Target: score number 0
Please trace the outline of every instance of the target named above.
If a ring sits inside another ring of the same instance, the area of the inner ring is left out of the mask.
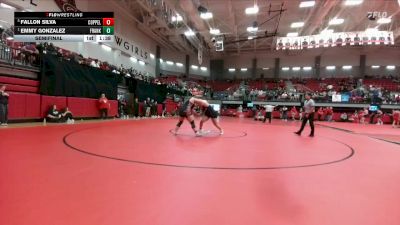
[[[103,18],[103,26],[113,26],[114,24],[114,18]]]

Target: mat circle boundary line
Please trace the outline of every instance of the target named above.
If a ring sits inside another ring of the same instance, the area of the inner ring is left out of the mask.
[[[177,168],[195,169],[214,170],[270,170],[289,169],[304,168],[321,166],[330,165],[342,162],[349,159],[355,155],[355,151],[353,147],[345,143],[332,138],[324,137],[319,135],[318,138],[324,138],[341,144],[345,146],[349,149],[349,153],[344,157],[340,159],[321,163],[309,164],[289,166],[263,167],[229,167],[207,166],[186,165],[170,164],[158,163],[142,161],[125,159],[116,157],[102,155],[87,151],[83,149],[78,148],[68,143],[68,137],[72,135],[80,132],[86,130],[95,129],[99,127],[90,127],[92,128],[87,128],[73,131],[68,133],[64,135],[62,140],[64,145],[73,150],[87,155],[106,159],[136,164],[164,167]]]

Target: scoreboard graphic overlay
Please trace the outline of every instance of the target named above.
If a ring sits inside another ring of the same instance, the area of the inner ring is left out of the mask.
[[[27,42],[46,42],[50,41],[77,42],[114,42],[114,12],[29,12],[14,12],[14,38],[16,41]]]

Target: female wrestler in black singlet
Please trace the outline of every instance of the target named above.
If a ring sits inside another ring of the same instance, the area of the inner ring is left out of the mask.
[[[174,131],[174,132],[176,135],[178,131],[182,124],[185,119],[185,118],[189,121],[194,132],[197,134],[197,129],[196,131],[195,125],[193,113],[193,109],[195,105],[194,102],[194,98],[191,98],[185,102],[184,103],[179,109],[178,111],[179,115],[179,120]]]
[[[193,102],[195,103],[193,104],[200,106],[203,110],[203,117],[200,123],[200,127],[198,133],[198,135],[201,135],[203,133],[202,130],[203,124],[211,118],[212,121],[215,127],[219,130],[221,135],[225,132],[223,130],[220,126],[219,121],[219,116],[218,112],[214,110],[212,106],[205,100],[195,98]]]

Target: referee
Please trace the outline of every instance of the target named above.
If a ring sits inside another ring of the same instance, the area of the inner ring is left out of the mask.
[[[305,96],[306,99],[304,103],[304,114],[305,114],[302,119],[302,122],[301,127],[299,131],[295,132],[295,134],[300,135],[301,135],[302,132],[308,120],[311,128],[311,130],[310,137],[314,137],[314,121],[315,103],[313,99],[311,98],[311,94],[307,93]]]
[[[263,122],[264,124],[266,121],[268,117],[269,123],[271,123],[273,110],[274,110],[275,106],[270,105],[266,105],[264,106],[266,113],[265,111],[265,116]]]

